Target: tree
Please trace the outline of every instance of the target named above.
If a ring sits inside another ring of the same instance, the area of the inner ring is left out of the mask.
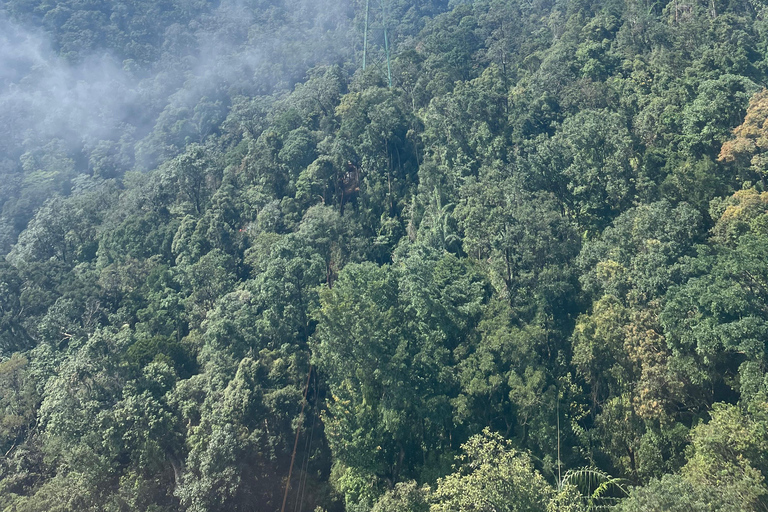
[[[683,111],[683,133],[685,137],[685,145],[692,155],[706,155],[713,159],[717,158],[717,146],[727,141],[728,135],[743,117],[750,97],[755,93],[758,88],[750,79],[736,75],[724,74],[716,79],[703,81],[698,87],[697,96]]]
[[[710,215],[716,221],[712,231],[712,240],[718,244],[731,248],[737,245],[741,237],[745,235],[758,236],[768,234],[766,223],[768,219],[768,193],[764,192],[760,193],[753,188],[736,191],[732,196],[721,199],[717,198],[712,201],[710,208]]]
[[[376,502],[372,509],[372,512],[429,512],[429,503],[430,491],[428,487],[419,488],[415,481],[397,483],[394,488],[386,493],[380,498]]]
[[[653,479],[647,486],[634,488],[631,492],[630,497],[617,506],[617,510],[624,512],[735,512],[750,510],[744,502],[735,495],[726,487],[695,484],[677,474],[668,474],[659,479]]]
[[[626,121],[621,115],[605,110],[585,110],[565,120],[553,138],[544,140],[529,159],[534,175],[532,179],[541,180],[541,186],[552,191],[563,203],[567,211],[576,218],[582,228],[594,232],[602,229],[613,219],[632,205],[636,195],[637,159],[634,142],[627,128]]]
[[[164,174],[165,179],[170,181],[176,188],[180,199],[183,198],[191,208],[191,212],[197,216],[202,214],[209,198],[211,189],[215,190],[221,177],[209,153],[205,151],[204,147],[198,144],[193,144],[188,147],[184,153],[172,160]]]
[[[19,485],[18,480],[24,481],[23,475],[8,475],[11,471],[9,455],[13,452],[16,447],[23,443],[29,430],[33,425],[39,405],[39,392],[34,388],[35,376],[29,369],[29,360],[20,354],[14,354],[0,364],[0,388],[2,392],[0,400],[0,449],[4,454],[4,463],[1,467],[2,474],[9,476],[11,481],[17,480],[6,484],[13,488]]]
[[[331,392],[325,424],[331,449],[342,470],[349,474],[357,472],[390,487],[406,478],[441,470],[437,455],[451,447],[452,434],[455,430],[450,401],[456,386],[451,374],[452,352],[462,340],[472,336],[486,297],[487,286],[475,271],[452,255],[439,256],[416,246],[393,266],[378,267],[371,263],[347,265],[332,288],[323,290],[313,351],[318,367],[326,377]]]
[[[710,421],[698,425],[692,430],[688,461],[679,474],[669,474],[658,480],[653,480],[646,488],[635,488],[628,499],[617,508],[623,511],[702,511],[755,511],[764,509],[767,490],[764,482],[766,467],[764,444],[766,440],[764,419],[745,414],[739,407],[721,403],[713,405]]]
[[[561,357],[555,342],[544,326],[535,323],[519,326],[506,300],[496,298],[486,307],[477,329],[478,335],[469,337],[455,349],[457,379],[460,385],[458,395],[452,400],[454,421],[467,435],[477,433],[487,426],[514,440],[517,446],[528,448],[539,457],[551,460],[556,454],[557,422],[556,414],[558,395],[556,379],[560,376],[552,371],[548,362]],[[570,439],[568,429],[563,429],[562,439]],[[564,450],[563,460],[571,460],[571,454]]]
[[[765,417],[755,417],[745,413],[737,406],[722,404],[714,404],[709,422],[696,426],[691,433],[691,450],[688,460],[681,473],[688,479],[701,485],[729,487],[728,495],[737,497],[746,509],[756,509],[765,504],[765,497],[768,493],[768,488],[765,484],[765,478],[768,473],[768,460],[765,455],[768,444],[768,436],[765,429]]]
[[[337,137],[343,140],[342,157],[350,172],[349,178],[359,186],[359,214],[364,228],[376,231],[381,217],[396,217],[405,205],[403,199],[414,184],[417,165],[414,145],[407,134],[414,122],[399,92],[382,88],[370,88],[360,92],[353,92],[344,96],[336,110],[341,123]]]
[[[24,326],[24,309],[22,299],[24,281],[18,270],[7,262],[0,262],[0,354],[5,355],[28,348],[34,341]]]
[[[458,510],[483,512],[498,511],[510,512],[517,511],[548,511],[548,503],[553,497],[554,491],[534,468],[530,458],[525,454],[514,450],[508,441],[486,429],[482,434],[472,437],[463,447],[464,454],[459,458],[461,464],[458,471],[440,480],[432,498],[433,504],[429,509],[434,512],[449,512]]]
[[[718,161],[730,164],[740,170],[740,177],[746,178],[744,171],[747,169],[760,179],[763,189],[766,190],[766,173],[768,173],[768,135],[766,121],[768,117],[768,90],[763,89],[751,97],[744,122],[733,130],[734,138],[724,143],[721,149]]]
[[[578,259],[583,270],[580,279],[585,290],[598,299],[603,293],[618,298],[626,305],[645,304],[664,295],[668,287],[679,280],[679,266],[684,257],[695,255],[695,245],[703,235],[701,215],[686,203],[675,206],[665,201],[637,206],[625,212],[603,231],[600,237],[586,243]]]
[[[766,257],[765,237],[743,236],[735,249],[714,247],[691,262],[689,279],[683,284],[672,289],[660,316],[670,347],[678,359],[677,363],[691,382],[706,389],[706,401],[711,403],[725,399],[730,391],[736,389],[735,384],[729,384],[730,376],[736,376],[742,364],[749,361],[762,366],[765,356],[765,345],[763,341],[768,333],[768,325],[765,319],[768,298],[764,286],[767,277],[757,262]]]
[[[479,77],[467,82],[458,82],[452,92],[440,96],[431,101],[424,114],[424,131],[423,138],[427,157],[433,160],[445,177],[447,187],[440,193],[453,194],[460,185],[462,179],[468,176],[476,176],[481,166],[501,166],[509,160],[508,91],[504,78],[498,68],[492,66]]]
[[[204,374],[182,384],[174,391],[172,401],[180,406],[182,419],[187,423],[186,435],[188,452],[183,473],[175,491],[183,506],[195,511],[217,510],[223,506],[240,512],[263,506],[278,508],[284,487],[282,476],[287,475],[294,428],[306,420],[295,416],[300,409],[306,362],[301,356],[282,349],[262,350],[257,357],[242,358],[232,374],[232,369],[209,364]]]
[[[483,171],[479,180],[467,179],[462,190],[462,198],[454,213],[464,234],[463,243],[464,251],[478,260],[488,262],[494,283],[501,294],[507,297],[513,306],[522,310],[536,308],[527,300],[539,293],[541,287],[559,282],[562,286],[568,286],[568,262],[575,257],[579,247],[579,241],[573,225],[561,212],[552,195],[544,192],[530,193],[521,188],[513,177],[507,177],[497,169],[488,169]]]
[[[55,197],[47,201],[37,212],[25,230],[20,234],[18,243],[11,252],[10,258],[17,263],[24,261],[43,261],[53,258],[73,267],[76,263],[95,259],[98,246],[97,229],[107,211],[117,200],[117,191],[113,183],[97,182],[88,186],[80,193],[67,198]]]

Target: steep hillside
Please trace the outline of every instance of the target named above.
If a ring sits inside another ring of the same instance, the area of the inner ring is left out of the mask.
[[[768,507],[768,188],[768,6],[760,0],[643,2],[506,0],[345,2],[7,0],[0,2],[0,499],[0,511],[350,511],[759,511]]]

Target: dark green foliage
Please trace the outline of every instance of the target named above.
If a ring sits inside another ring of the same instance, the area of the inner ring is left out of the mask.
[[[666,475],[660,480],[653,480],[645,487],[633,490],[631,497],[619,506],[618,510],[629,512],[681,512],[738,511],[751,510],[746,508],[744,502],[726,488],[703,485],[696,485],[677,475]]]
[[[516,1],[389,1],[371,10],[366,71],[361,70],[366,1],[66,1],[7,0],[0,10],[0,511],[74,511],[279,511],[288,484],[287,511],[489,511],[494,510],[759,511],[768,507],[768,193],[765,182],[768,9],[760,2]],[[388,87],[383,22],[391,54],[392,87]]]
[[[416,476],[418,472],[441,471],[430,467],[444,450],[451,450],[452,431],[457,427],[453,419],[451,401],[459,389],[452,376],[453,352],[461,341],[472,336],[489,289],[476,271],[449,254],[437,260],[434,254],[416,247],[393,267],[368,264],[347,266],[334,286],[321,296],[316,352],[317,363],[326,375],[332,397],[329,403],[326,424],[331,448],[344,471],[368,474],[393,484],[405,476]]]

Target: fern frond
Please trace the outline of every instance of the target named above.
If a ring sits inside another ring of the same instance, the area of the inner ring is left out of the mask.
[[[594,467],[584,467],[567,471],[559,485],[561,490],[567,486],[571,486],[578,490],[586,502],[588,510],[592,511],[608,509],[630,493],[625,486],[627,480],[615,477]],[[607,496],[608,493],[621,496]]]

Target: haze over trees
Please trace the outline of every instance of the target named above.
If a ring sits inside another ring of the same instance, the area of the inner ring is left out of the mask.
[[[768,508],[768,7],[762,0],[569,0],[450,0],[371,2],[365,68],[366,1],[169,0],[165,1],[4,0],[0,2],[0,512],[271,511],[284,510],[340,512],[429,511],[759,511]]]

